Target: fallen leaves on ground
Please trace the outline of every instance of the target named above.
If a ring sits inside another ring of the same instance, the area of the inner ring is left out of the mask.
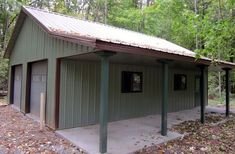
[[[166,143],[145,148],[135,153],[140,154],[147,154],[170,153],[208,153],[214,154],[227,153],[235,153],[235,116],[231,115],[228,119],[222,114],[218,114],[214,113],[212,114],[206,114],[206,122],[203,126],[199,120],[193,121],[186,121],[172,127],[171,131],[175,131],[183,134],[187,134],[184,137],[173,140]]]
[[[58,136],[53,131],[48,128],[44,128],[41,132],[39,123],[36,122],[9,106],[0,106],[0,154],[3,153],[41,153],[46,154],[63,153],[67,153],[71,154],[76,153],[82,153],[81,149],[79,149],[73,145],[69,142]]]
[[[0,106],[6,106],[7,105],[6,98],[4,98],[0,96]]]

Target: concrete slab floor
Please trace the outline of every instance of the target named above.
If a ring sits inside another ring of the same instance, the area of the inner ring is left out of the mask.
[[[154,144],[159,144],[179,137],[182,135],[175,132],[168,131],[168,136],[161,136],[160,132],[161,122],[161,115],[152,115],[148,116],[139,118],[123,120],[114,122],[110,122],[108,125],[108,148],[107,150],[109,154],[124,154],[133,152],[143,148],[146,146],[150,146]],[[77,146],[83,149],[87,152],[91,154],[99,154],[99,125],[90,125],[90,126],[68,129],[56,131],[58,134],[67,139]],[[168,128],[175,124],[181,123],[183,121],[190,120],[194,120],[199,118],[199,107],[194,109],[171,113],[168,114]]]

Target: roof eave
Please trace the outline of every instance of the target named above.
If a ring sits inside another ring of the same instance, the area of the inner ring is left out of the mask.
[[[96,43],[96,51],[103,50],[108,50],[116,52],[124,53],[141,55],[146,56],[156,57],[158,59],[167,59],[171,60],[184,61],[194,63],[198,65],[204,65],[209,66],[214,64],[211,59],[203,57],[199,58],[182,55],[171,53],[163,52],[146,48],[136,47],[128,45],[112,43],[113,42],[108,42],[100,40],[97,40]],[[235,69],[235,63],[225,61],[221,61],[215,60],[216,65],[221,68],[224,69]]]
[[[167,59],[171,60],[184,61],[191,62],[196,64],[200,64],[209,66],[211,64],[211,60],[209,59],[205,59],[201,58],[197,59],[196,58],[182,55],[170,53],[158,51],[150,49],[137,47],[131,46],[129,45],[117,44],[110,42],[100,41],[102,40],[97,40],[96,43],[96,49],[97,51],[102,50],[108,50],[116,52],[124,53],[141,55],[146,56],[156,57],[156,59]]]
[[[230,62],[224,61],[217,61],[216,64],[223,69],[235,69],[235,64]]]

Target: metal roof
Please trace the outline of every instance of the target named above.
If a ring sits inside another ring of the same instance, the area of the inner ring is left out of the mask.
[[[148,49],[152,51],[169,54],[181,56],[194,58],[196,57],[196,53],[180,46],[163,39],[156,37],[124,29],[95,22],[81,20],[77,18],[43,10],[35,8],[23,6],[20,15],[23,19],[18,19],[19,24],[22,24],[22,20],[24,20],[25,16],[21,14],[26,14],[30,16],[48,33],[55,36],[70,38],[70,40],[76,39],[80,41],[86,41],[94,44],[98,41],[101,41],[109,43],[124,45],[132,47],[135,47],[143,49]],[[13,31],[13,35],[9,42],[6,52],[5,54],[9,56],[10,49],[13,45],[19,32],[19,28],[16,30],[15,35]],[[209,58],[203,57],[199,58],[206,61],[211,61]],[[233,63],[225,62],[220,61],[227,65],[234,65]],[[145,51],[148,52],[148,50]]]
[[[81,20],[73,17],[67,16],[60,14],[51,12],[47,12],[47,11],[29,7],[24,8],[33,16],[50,31],[67,35],[71,35],[81,37],[91,38],[104,41],[109,42],[127,45],[138,47],[151,49],[159,51],[171,53],[188,56],[194,57],[195,53],[189,50],[170,42],[160,38],[151,36],[136,32],[128,30],[107,25],[99,23]]]

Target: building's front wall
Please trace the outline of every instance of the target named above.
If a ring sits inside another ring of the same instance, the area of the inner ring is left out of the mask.
[[[46,124],[52,128],[55,128],[55,89],[56,67],[56,58],[64,57],[74,55],[85,53],[92,51],[93,49],[89,47],[68,42],[54,38],[50,36],[39,27],[30,17],[26,17],[24,23],[13,50],[10,56],[10,77],[11,75],[11,68],[15,65],[22,64],[23,68],[22,73],[22,82],[21,105],[20,110],[24,113],[26,110],[25,106],[26,98],[27,73],[30,69],[28,67],[30,62],[34,62],[42,60],[47,60],[48,62],[47,90],[46,117]],[[9,91],[11,91],[11,84],[9,79]]]
[[[162,86],[162,74],[160,66],[144,66],[121,64],[112,64],[111,62],[110,67],[109,97],[109,121],[114,121],[129,118],[137,117],[159,113],[161,112]],[[61,60],[61,75],[60,106],[59,129],[81,126],[98,123],[99,112],[100,80],[100,63],[92,61],[70,60]],[[200,74],[199,69],[174,68],[174,66],[170,66],[169,71],[169,100],[168,111],[170,112],[193,108],[195,104],[194,90],[195,86],[195,76]],[[121,93],[121,71],[126,71],[143,72],[143,92],[139,93]],[[185,74],[187,77],[187,89],[182,91],[175,91],[173,86],[174,84],[174,74]]]

